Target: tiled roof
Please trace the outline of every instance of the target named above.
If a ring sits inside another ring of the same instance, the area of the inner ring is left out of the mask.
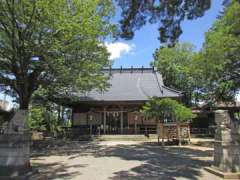
[[[71,94],[77,97],[77,101],[145,101],[154,96],[159,97],[178,97],[182,95],[180,91],[177,91],[164,86],[161,74],[157,72],[151,68],[130,68],[124,69],[113,69],[103,70],[107,73],[110,73],[111,75],[109,82],[111,86],[109,88],[106,92],[99,92],[95,90],[85,93],[78,92],[74,92]]]

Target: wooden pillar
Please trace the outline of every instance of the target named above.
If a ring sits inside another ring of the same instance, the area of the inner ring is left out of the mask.
[[[181,126],[179,122],[178,121],[176,125],[177,131],[177,135],[179,143],[178,145],[181,146],[181,140],[182,142],[181,137]]]
[[[162,140],[162,144],[164,147],[164,138],[165,134],[164,129],[164,123],[161,123],[160,126],[160,131]]]
[[[103,119],[104,117],[104,122],[103,126],[104,134],[106,134],[106,108],[104,106],[104,115]]]
[[[137,114],[135,114],[134,121],[134,131],[136,135],[137,133],[137,122],[138,118]]]
[[[90,135],[92,135],[92,122],[90,122]]]
[[[191,141],[191,137],[190,126],[188,122],[188,136],[189,142],[188,142],[190,145]]]
[[[137,121],[135,120],[134,127],[134,131],[136,135],[137,133]]]
[[[88,115],[88,120],[90,127],[90,135],[92,135],[92,124],[93,118],[91,114]]]
[[[74,110],[73,112],[74,109],[72,107],[71,116],[71,129],[73,127],[74,123]]]
[[[127,123],[128,129],[129,131],[129,119],[130,121],[129,115],[130,117],[129,112],[127,112],[127,121],[128,125]]]
[[[158,144],[160,144],[161,131],[162,131],[160,122],[157,122],[157,130],[156,128],[158,140]]]
[[[120,116],[120,131],[122,135],[123,133],[123,108],[121,106],[120,111],[121,109]]]

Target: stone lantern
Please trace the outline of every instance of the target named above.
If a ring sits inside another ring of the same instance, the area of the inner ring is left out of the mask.
[[[7,124],[5,131],[4,129],[4,134],[0,134],[0,178],[1,180],[1,176],[12,177],[16,176],[20,177],[30,171],[30,134],[28,130],[26,125],[27,111],[23,110],[18,110],[15,114],[11,121]]]
[[[215,121],[217,125],[216,134],[215,132],[214,153],[214,160],[213,165],[212,167],[204,168],[208,171],[223,178],[234,179],[240,179],[240,122],[235,120],[231,118],[228,111],[224,110],[217,110],[215,113]]]

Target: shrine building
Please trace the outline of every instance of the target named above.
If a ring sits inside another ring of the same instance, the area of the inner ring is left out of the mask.
[[[164,98],[166,97],[181,100],[182,94],[181,92],[165,86],[161,74],[154,68],[145,68],[125,68],[111,69],[103,70],[111,75],[109,81],[110,87],[105,92],[101,92],[94,90],[86,93],[78,92],[73,92],[75,101],[71,104],[72,110],[72,128],[83,134],[89,133],[94,134],[141,134],[147,131],[150,133],[156,133],[156,119],[146,119],[140,112],[140,110],[145,103],[152,97]]]

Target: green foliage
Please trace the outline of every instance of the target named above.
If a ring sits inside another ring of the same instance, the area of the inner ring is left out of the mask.
[[[176,44],[173,48],[165,47],[161,48],[155,52],[153,65],[157,66],[163,76],[164,83],[168,86],[185,92],[186,96],[186,101],[189,106],[194,101],[196,105],[200,100],[213,105],[216,102],[226,102],[233,101],[236,94],[240,89],[240,33],[239,29],[240,25],[240,4],[236,1],[232,1],[219,19],[215,22],[213,26],[206,34],[206,39],[202,50],[198,53],[193,51],[193,46],[189,44]]]
[[[170,47],[163,47],[157,50],[154,54],[154,61],[151,63],[155,66],[156,66],[161,73],[163,77],[164,84],[169,87],[182,91],[185,93],[186,100],[184,101],[190,106],[194,98],[194,91],[197,85],[197,83],[194,78],[193,72],[194,74],[195,69],[192,68],[192,66],[194,61],[194,57],[196,53],[194,53],[194,46],[191,44],[187,43],[183,43],[181,44],[177,44],[173,47],[169,48]]]
[[[176,120],[179,121],[184,121],[182,122],[188,121],[196,117],[196,115],[192,113],[192,110],[191,109],[186,107],[181,104],[177,104],[176,109],[175,107],[175,112],[174,112]]]
[[[215,22],[213,26],[206,34],[206,41],[202,50],[198,56],[196,66],[200,69],[200,73],[204,82],[203,86],[201,90],[202,94],[202,98],[207,101],[213,102],[218,101],[229,101],[233,100],[236,93],[240,87],[240,33],[239,29],[240,25],[240,3],[234,0],[225,10],[222,16]]]
[[[28,127],[32,130],[40,131],[44,131],[55,135],[58,133],[62,132],[62,127],[65,126],[69,127],[71,120],[70,121],[70,116],[71,116],[69,111],[63,107],[47,101],[46,102],[42,101],[42,104],[32,104],[30,108],[29,107],[28,123]]]
[[[107,86],[106,80],[107,78],[101,71],[103,67],[108,65],[108,59],[109,55],[103,42],[105,37],[109,36],[114,31],[114,27],[109,23],[113,13],[112,1],[108,0],[104,1],[94,0],[73,0],[69,1],[61,0],[2,0],[0,3],[0,81],[4,86],[6,92],[15,97],[20,105],[20,109],[27,109],[33,92],[40,87],[44,88],[52,95],[59,91],[62,94],[71,89],[78,89],[84,91],[90,90],[94,88],[102,90]]]
[[[38,131],[46,131],[47,129],[44,115],[45,113],[45,109],[41,106],[37,106],[30,108],[29,112],[28,121],[27,119],[28,126],[30,129]]]
[[[167,98],[161,99],[153,97],[155,98],[151,98],[149,102],[146,103],[143,107],[141,111],[146,117],[155,118],[162,121],[169,121],[167,120],[174,121],[172,120],[182,122],[189,121],[193,118],[195,117],[190,108],[188,108],[183,105],[177,101],[169,98]]]
[[[40,88],[34,92],[33,95],[30,108],[29,107],[28,122],[29,128],[32,130],[43,131],[47,132],[56,136],[57,134],[62,132],[63,131],[62,127],[70,127],[71,125],[71,118],[72,112],[71,114],[71,109],[68,108],[57,104],[50,101],[44,96],[46,90],[41,88]]]
[[[27,122],[29,128],[33,130],[40,131],[46,131],[47,129],[44,115],[45,111],[45,109],[44,108],[40,106],[38,106],[30,108],[29,113],[29,114]]]

